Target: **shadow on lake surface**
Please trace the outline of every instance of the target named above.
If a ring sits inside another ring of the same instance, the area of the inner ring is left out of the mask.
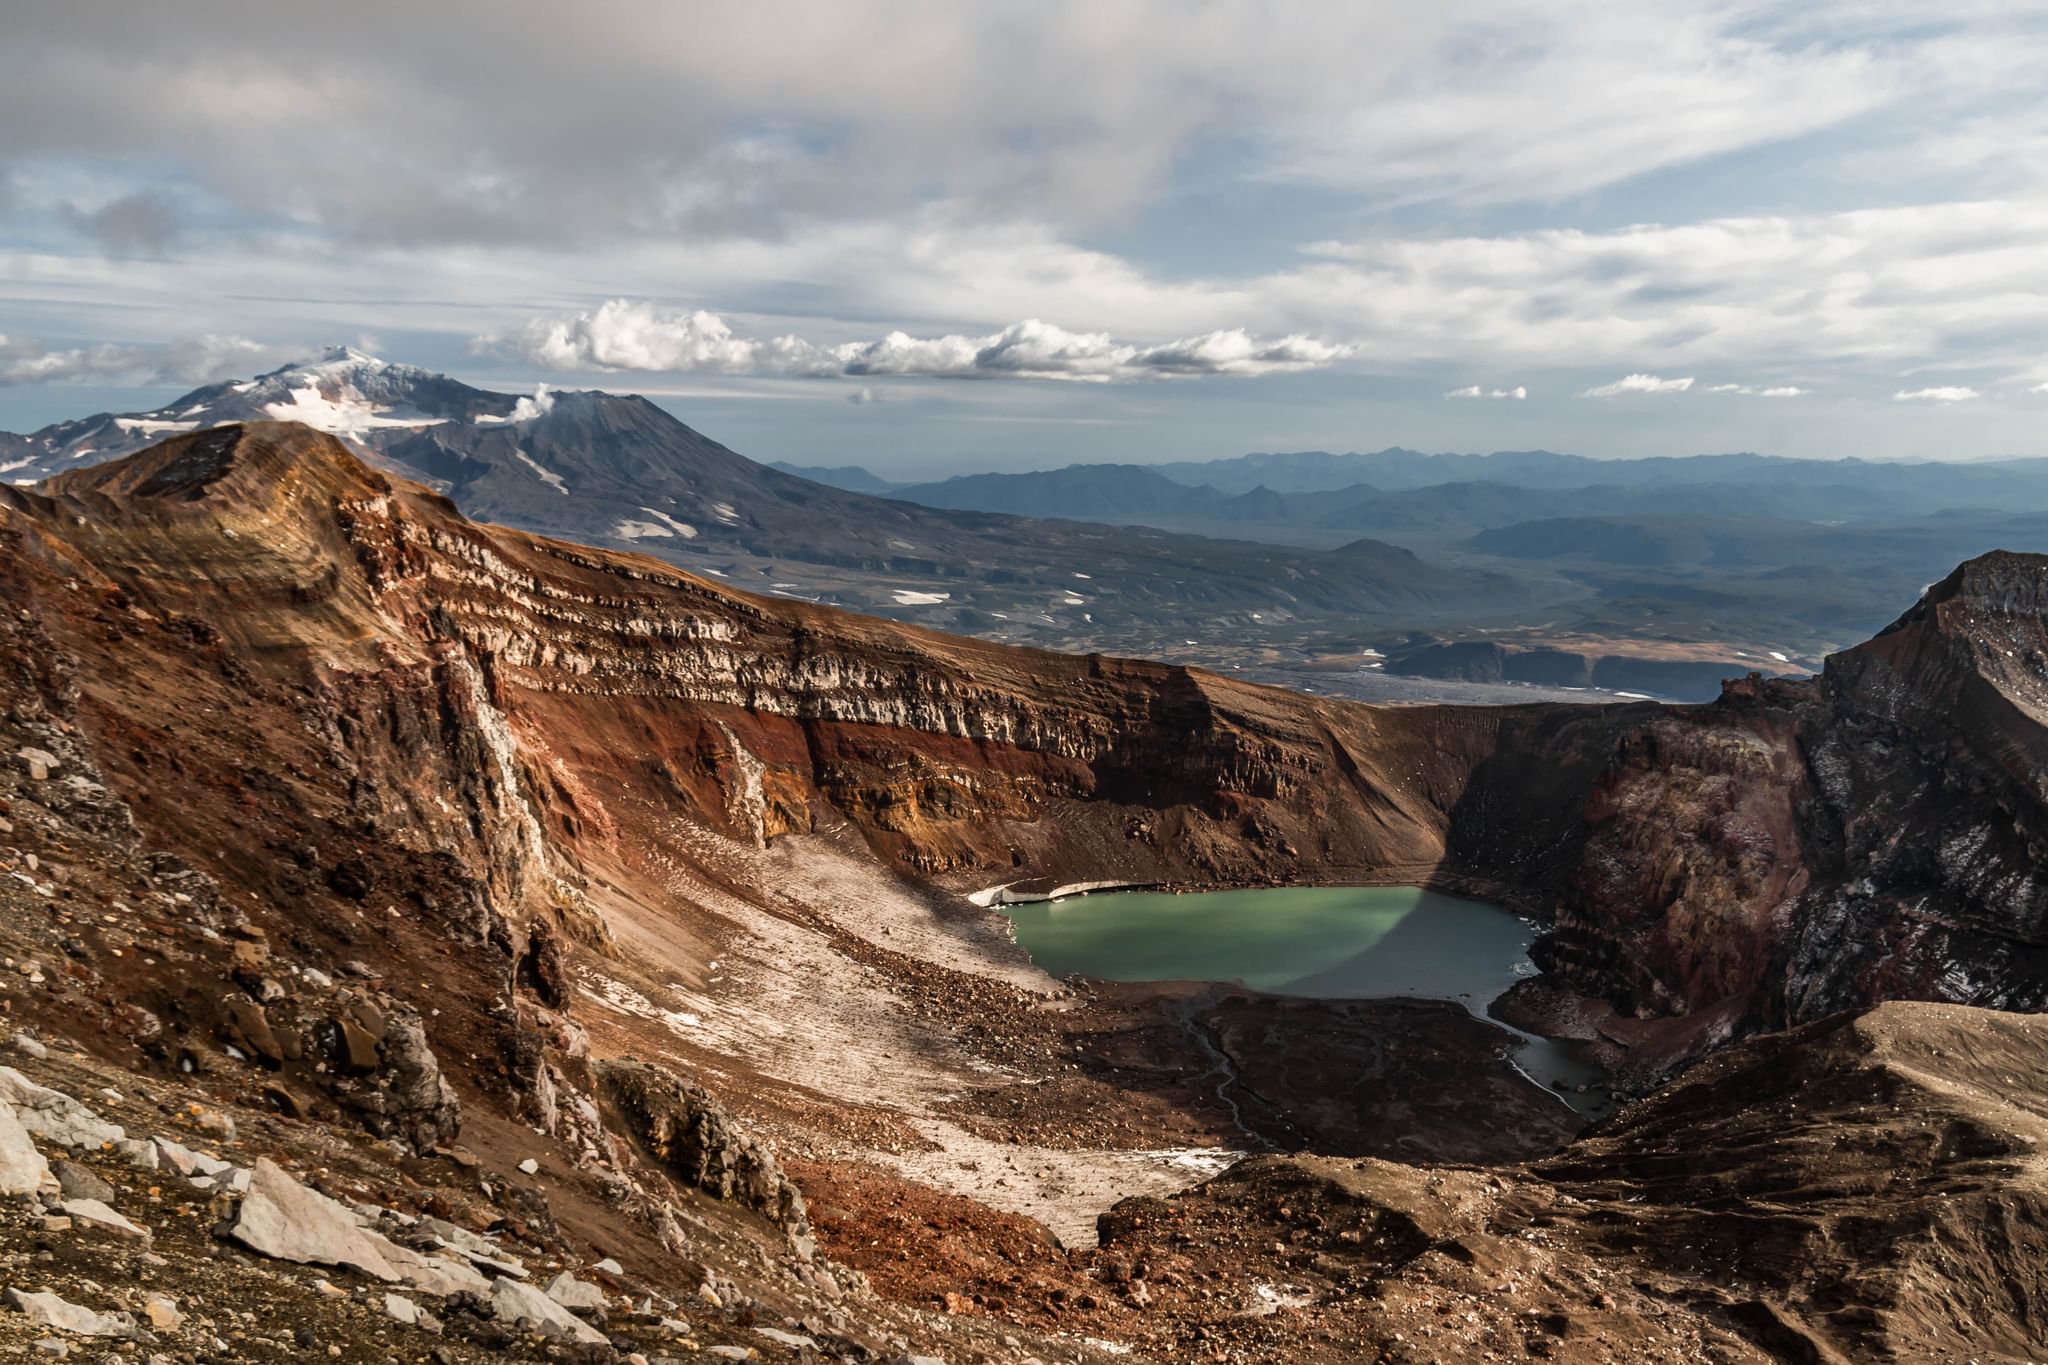
[[[1046,971],[1118,981],[1206,981],[1234,983],[1267,994],[1323,1000],[1360,1000],[1407,997],[1450,1001],[1525,1041],[1514,1062],[1540,1086],[1566,1081],[1565,1101],[1587,1114],[1606,1111],[1605,1097],[1576,1091],[1601,1081],[1603,1073],[1561,1044],[1513,1028],[1486,1015],[1487,1004],[1535,970],[1527,950],[1537,931],[1529,922],[1491,905],[1412,887],[1286,887],[1187,894],[1116,892],[1006,908],[1019,942]]]

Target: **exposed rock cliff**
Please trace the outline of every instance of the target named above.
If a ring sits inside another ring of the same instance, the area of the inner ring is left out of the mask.
[[[1832,657],[1814,680],[1733,683],[1717,706],[1668,713],[1624,733],[1586,804],[1584,853],[1560,893],[1543,962],[1562,978],[1639,1014],[1717,1014],[1726,1028],[1793,1024],[1888,999],[1942,1000],[2029,1011],[2048,1007],[2048,887],[2038,873],[2048,844],[2048,632],[2048,559],[1997,552],[1964,564],[1873,641]]]

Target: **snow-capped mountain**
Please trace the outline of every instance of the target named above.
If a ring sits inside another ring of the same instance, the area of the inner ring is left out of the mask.
[[[344,346],[335,346],[313,361],[286,366],[248,380],[226,382],[199,388],[156,410],[123,414],[103,413],[51,425],[26,436],[0,435],[0,478],[25,486],[59,472],[128,454],[173,434],[229,423],[266,420],[295,420],[361,443],[377,432],[417,429],[443,422],[507,421],[518,401],[513,397],[486,392],[418,367],[389,363]]]

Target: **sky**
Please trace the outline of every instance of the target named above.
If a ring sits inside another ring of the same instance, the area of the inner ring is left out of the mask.
[[[745,454],[915,478],[1102,460],[1198,459],[1284,449],[1553,449],[1608,456],[1751,450],[1794,456],[1978,459],[2048,450],[2048,0],[1911,6],[1891,0],[1503,0],[1257,4],[1135,0],[718,4],[187,0],[149,7],[20,0],[0,46],[0,430],[158,404],[197,384],[271,368],[340,341],[506,391],[536,384],[645,393]]]

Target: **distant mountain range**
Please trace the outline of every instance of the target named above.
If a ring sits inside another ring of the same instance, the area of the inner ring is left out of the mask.
[[[1440,629],[1419,644],[1390,648],[1386,669],[1448,679],[1619,686],[1682,696],[1711,696],[1720,676],[1748,659],[1811,668],[1831,648],[1882,626],[1893,606],[1957,561],[1995,549],[2048,551],[2048,459],[1967,463],[1786,459],[1753,454],[1602,460],[1543,451],[1432,455],[1396,448],[1370,453],[1293,452],[1155,465],[1095,464],[1013,474],[970,474],[936,482],[887,486],[888,498],[948,509],[1079,519],[1326,549],[1361,536],[1402,546],[1435,563],[1512,575],[1540,595],[1547,588],[1579,599],[1528,630]],[[813,470],[817,478],[886,485],[864,469]]]
[[[1397,448],[1369,454],[1308,452],[1150,465],[1086,464],[1035,472],[965,474],[934,483],[892,483],[856,466],[801,471],[806,478],[931,506],[1029,515],[1129,519],[1148,524],[1219,520],[1330,528],[1487,527],[1568,514],[1631,516],[1676,511],[1689,515],[1758,516],[1827,521],[1913,516],[1946,509],[2048,510],[2048,458],[1969,463],[1791,459],[1745,454],[1605,460],[1546,452],[1429,455]]]

